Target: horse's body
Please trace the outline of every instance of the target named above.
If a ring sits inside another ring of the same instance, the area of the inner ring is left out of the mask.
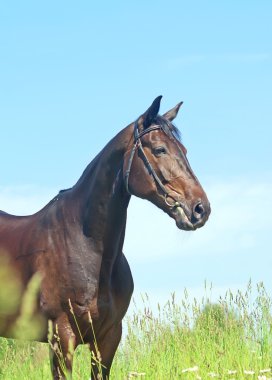
[[[207,219],[210,211],[207,198],[187,162],[183,145],[175,137],[171,121],[178,111],[180,104],[162,117],[157,116],[161,98],[157,98],[149,109],[138,119],[137,124],[131,124],[123,130],[108,144],[88,166],[75,186],[58,194],[53,200],[40,211],[31,216],[19,217],[0,212],[0,249],[9,259],[10,264],[15,270],[24,288],[35,273],[39,272],[42,278],[37,310],[48,320],[52,320],[55,331],[57,326],[58,334],[67,369],[72,370],[71,346],[74,348],[82,342],[78,327],[84,340],[94,351],[93,336],[89,316],[91,316],[96,339],[102,359],[103,369],[103,378],[107,379],[113,358],[121,337],[121,323],[128,307],[133,290],[133,282],[129,266],[122,250],[125,233],[127,210],[131,194],[148,199],[174,218],[178,227],[186,230],[195,229],[202,226]],[[57,356],[53,354],[52,359],[54,380],[64,375],[58,363]],[[15,314],[10,316],[2,335],[8,335],[10,325],[16,318]],[[169,130],[165,131],[158,121],[168,123]],[[167,153],[160,151],[161,145],[166,140]],[[40,341],[46,341],[46,328]],[[140,137],[135,136],[135,130],[139,131]],[[141,227],[134,233],[139,236]],[[96,368],[92,376],[97,377]],[[157,182],[152,169],[158,177]],[[74,319],[74,315],[78,324],[77,328]]]

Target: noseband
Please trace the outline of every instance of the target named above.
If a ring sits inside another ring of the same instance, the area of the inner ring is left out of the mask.
[[[140,132],[139,133],[138,126],[138,120],[136,120],[134,124],[134,145],[131,151],[126,172],[124,177],[125,185],[127,192],[131,195],[129,188],[129,178],[132,164],[135,153],[137,149],[141,152],[143,159],[145,165],[148,170],[149,174],[151,174],[156,184],[160,189],[164,195],[164,199],[166,204],[171,208],[175,208],[183,205],[178,201],[172,196],[171,196],[153,168],[144,151],[141,140],[142,136],[152,131],[157,130],[163,130],[160,125],[154,125]],[[168,202],[168,198],[174,199],[174,203],[172,204]]]

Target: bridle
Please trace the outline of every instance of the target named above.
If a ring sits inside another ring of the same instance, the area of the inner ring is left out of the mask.
[[[167,190],[158,176],[147,157],[142,146],[141,137],[146,134],[152,131],[157,130],[165,130],[159,125],[153,125],[148,128],[144,129],[143,131],[139,132],[138,127],[138,118],[134,124],[134,144],[129,157],[127,169],[124,176],[125,186],[127,191],[131,196],[131,192],[129,190],[129,178],[132,164],[135,153],[137,149],[140,150],[144,163],[148,170],[149,174],[151,174],[157,186],[159,187],[163,194],[165,203],[171,208],[174,208],[183,206],[181,202],[175,199]],[[169,203],[168,198],[173,199],[174,203]]]

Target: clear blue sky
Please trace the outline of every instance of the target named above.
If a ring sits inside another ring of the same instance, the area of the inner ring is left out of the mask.
[[[173,222],[153,206],[134,199],[129,210],[129,220],[125,250],[134,274],[136,292],[144,291],[159,299],[171,291],[181,292],[185,286],[198,293],[205,279],[212,281],[218,292],[244,286],[251,277],[255,282],[263,280],[272,293],[272,251],[271,247],[272,183],[272,93],[272,1],[267,1],[144,1],[130,2],[117,0],[113,2],[69,1],[7,1],[0,4],[0,209],[19,214],[34,212],[43,206],[58,190],[73,185],[89,162],[116,133],[145,110],[156,96],[163,94],[162,111],[166,111],[183,99],[184,105],[176,123],[181,130],[192,167],[207,191],[213,211],[210,221],[205,228],[195,233],[178,232]],[[144,232],[141,241],[136,243],[131,231],[141,223]]]

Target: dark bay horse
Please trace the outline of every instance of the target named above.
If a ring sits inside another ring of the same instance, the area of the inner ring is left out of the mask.
[[[184,230],[195,230],[205,224],[210,213],[210,206],[206,195],[191,168],[186,157],[186,150],[179,138],[177,129],[172,123],[179,110],[182,102],[162,116],[158,115],[161,96],[154,100],[148,110],[114,137],[87,167],[78,181],[72,188],[61,192],[42,209],[34,215],[18,217],[0,211],[0,253],[4,252],[24,289],[32,276],[37,272],[42,276],[36,312],[44,316],[45,321],[52,321],[54,330],[57,334],[68,372],[72,371],[72,352],[83,340],[94,351],[94,334],[100,351],[102,365],[102,379],[108,379],[113,358],[121,337],[122,320],[127,310],[133,290],[133,281],[128,263],[122,251],[125,234],[127,211],[131,195],[149,200],[174,219],[178,228]],[[56,352],[52,349],[51,362],[54,379],[65,378],[64,370],[59,363]],[[7,317],[6,327],[1,336],[10,336],[10,325],[16,318],[19,311]],[[94,366],[92,379],[101,378]],[[135,240],[139,237],[141,230],[141,225],[135,232]],[[41,341],[47,341],[47,335],[45,331]],[[93,319],[93,328],[91,328],[89,316]]]

